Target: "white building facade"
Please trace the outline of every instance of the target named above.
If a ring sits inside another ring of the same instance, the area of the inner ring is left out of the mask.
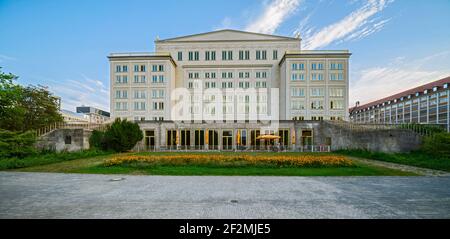
[[[347,51],[306,51],[301,49],[301,39],[231,30],[221,30],[212,32],[155,41],[156,53],[120,53],[110,54],[111,114],[112,119],[119,117],[130,120],[149,121],[199,121],[208,120],[228,122],[260,120],[294,120],[298,121],[321,120],[348,120],[349,58],[351,54]]]

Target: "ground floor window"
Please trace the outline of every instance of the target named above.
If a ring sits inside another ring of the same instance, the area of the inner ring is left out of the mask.
[[[312,130],[302,130],[301,138],[301,142],[302,146],[308,146],[313,144],[313,137]]]
[[[208,130],[206,136],[204,137],[208,139],[205,140],[206,142],[207,140],[209,149],[217,150],[218,148],[218,132],[215,130]]]
[[[175,130],[167,130],[167,147],[170,149],[176,149],[177,143],[177,131]]]
[[[203,130],[195,130],[194,137],[194,145],[195,149],[203,149],[205,145],[205,131]]]
[[[251,130],[250,133],[250,144],[252,149],[254,149],[259,150],[260,148],[261,143],[259,139],[256,138],[259,136],[260,136],[260,130]]]
[[[278,134],[280,137],[279,142],[281,147],[282,146],[287,147],[289,143],[289,130],[285,129],[281,129],[283,130],[279,130]]]
[[[232,135],[233,135],[231,130],[224,130],[222,133],[222,144],[223,150],[232,150]]]
[[[190,130],[180,130],[180,145],[182,149],[186,149],[190,148],[190,141],[191,143],[190,136]]]
[[[155,131],[153,130],[146,130],[145,132],[145,136],[144,141],[146,150],[154,150],[155,148]]]

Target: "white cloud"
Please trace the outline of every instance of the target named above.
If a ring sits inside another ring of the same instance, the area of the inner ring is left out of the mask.
[[[17,59],[13,57],[1,54],[0,55],[0,63],[4,62],[5,61],[16,61]]]
[[[214,30],[217,30],[228,29],[232,28],[232,21],[230,17],[225,17],[221,22],[221,23],[218,27],[214,27]]]
[[[440,53],[431,55],[420,59],[407,61],[404,57],[396,57],[389,66],[379,67],[373,67],[356,72],[352,79],[358,79],[350,83],[350,98],[349,102],[350,106],[354,106],[356,101],[360,101],[363,104],[389,96],[424,84],[450,76],[450,69],[444,66],[439,69],[432,69],[432,70],[425,68],[426,64],[433,62],[438,58],[444,58],[448,61],[450,57],[450,51],[445,51]],[[408,61],[408,66],[403,63]]]
[[[280,25],[291,15],[295,12],[300,4],[300,0],[275,0],[265,6],[263,11],[261,15],[254,21],[249,24],[245,29],[246,31],[263,33],[268,34],[273,34]]]
[[[61,97],[62,108],[67,110],[74,111],[77,106],[85,105],[94,107],[109,111],[109,90],[102,81],[90,78],[82,74],[81,73],[81,77],[76,79],[69,79],[60,82],[52,80],[45,80],[49,86],[49,90],[53,91],[57,96]]]
[[[372,19],[374,17],[385,9],[393,0],[369,0],[360,8],[352,12],[341,20],[316,31],[312,28],[305,27],[305,22],[301,22],[299,28],[294,32],[300,32],[303,40],[303,48],[312,50],[326,46],[336,41],[344,41],[361,39],[381,30],[390,19],[376,21]]]

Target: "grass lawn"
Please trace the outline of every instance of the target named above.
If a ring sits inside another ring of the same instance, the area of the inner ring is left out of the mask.
[[[267,164],[249,165],[222,165],[216,164],[198,165],[184,164],[180,165],[150,164],[124,164],[109,166],[104,165],[105,160],[118,156],[143,155],[141,156],[152,155],[160,156],[175,155],[186,155],[182,152],[172,153],[159,153],[137,153],[121,154],[103,155],[79,159],[67,160],[50,164],[14,169],[14,171],[41,172],[87,173],[98,174],[122,174],[145,175],[241,175],[248,176],[252,175],[283,176],[411,176],[417,174],[381,167],[375,166],[353,161],[351,166],[335,166],[313,167],[281,166],[276,166]],[[330,153],[316,153],[312,154],[304,153],[246,153],[244,154],[255,156],[261,155],[268,156],[289,156],[310,155],[314,156],[327,155],[337,155]],[[214,153],[224,155],[231,154],[235,155],[240,153]],[[195,153],[196,155],[202,153]]]
[[[429,154],[420,151],[408,153],[395,153],[391,154],[378,152],[373,152],[361,150],[345,150],[337,152],[338,154],[357,157],[377,160],[396,163],[426,168],[446,171],[450,173],[450,156],[448,157],[437,158],[429,155]]]

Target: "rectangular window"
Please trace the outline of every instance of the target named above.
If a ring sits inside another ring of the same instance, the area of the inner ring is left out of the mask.
[[[244,58],[245,60],[249,60],[250,58],[250,52],[251,51],[247,50],[244,52]]]
[[[266,60],[267,58],[267,52],[268,51],[264,50],[262,52],[262,60]]]
[[[157,72],[158,66],[156,65],[152,65],[152,72]]]
[[[239,60],[243,60],[244,58],[244,51],[240,50],[239,53]]]
[[[211,51],[211,60],[214,61],[216,60],[216,52],[215,51]]]
[[[294,110],[303,110],[305,109],[305,105],[304,101],[302,101],[294,100],[293,102],[292,100],[291,109]]]
[[[291,88],[291,96],[296,97],[303,97],[305,96],[304,89],[305,88],[301,88],[295,87],[293,88]]]
[[[160,72],[164,72],[164,65],[159,65],[159,70]]]
[[[211,52],[207,51],[205,53],[205,61],[209,61],[210,59],[210,53]]]
[[[311,88],[311,96],[324,96],[324,89],[322,88]]]
[[[190,51],[188,53],[188,59],[189,61],[193,61],[194,58],[193,53],[194,52]]]
[[[262,51],[258,50],[256,52],[256,60],[261,60],[261,52]]]
[[[278,51],[277,50],[273,50],[273,60],[277,60],[278,58]]]
[[[233,52],[232,51],[228,51],[228,60],[232,60],[233,58],[233,53],[232,55]]]
[[[183,55],[183,54],[180,50],[178,53],[178,61],[182,61]]]
[[[199,61],[199,53],[200,52],[196,51],[194,53],[194,59],[195,61]]]
[[[343,97],[344,95],[344,89],[340,88],[330,88],[330,96],[333,97]]]
[[[323,105],[323,101],[321,100],[312,100],[311,103],[311,109],[315,110],[319,110],[324,108]]]
[[[330,109],[344,109],[344,104],[342,100],[334,100],[330,101]]]

